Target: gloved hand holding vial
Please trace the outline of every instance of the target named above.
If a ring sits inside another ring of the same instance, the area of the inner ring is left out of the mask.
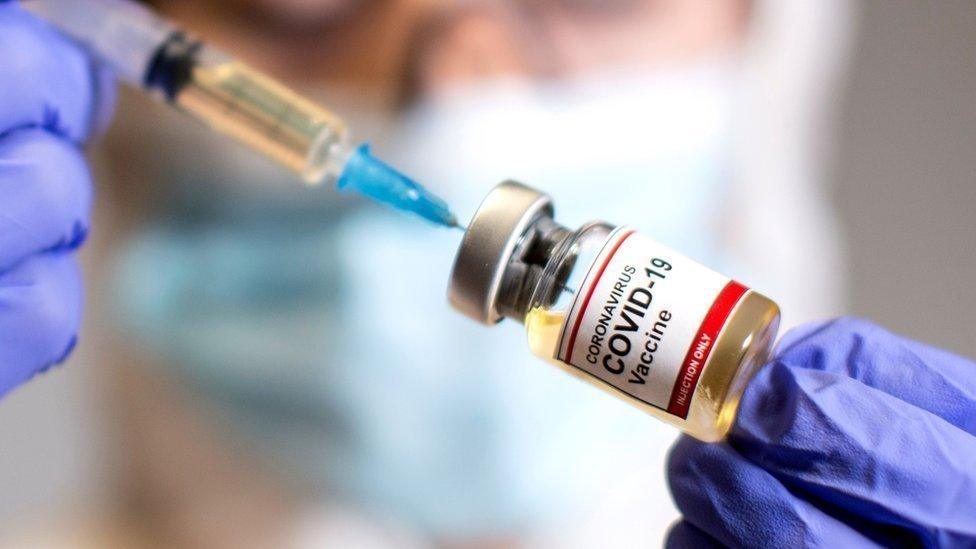
[[[705,444],[683,436],[672,449],[667,466],[670,488],[684,519],[672,527],[665,546],[675,548],[719,546],[764,547],[971,547],[976,545],[976,362],[896,335],[867,321],[844,318],[797,327],[782,338],[776,358],[757,374],[744,393],[736,424],[723,444]]]
[[[531,350],[540,357],[675,426],[687,433],[672,450],[668,471],[671,489],[684,518],[671,529],[668,547],[741,546],[894,546],[971,546],[976,539],[976,363],[899,337],[869,323],[848,319],[796,329],[783,339],[778,357],[770,354],[780,319],[777,305],[765,297],[628,228],[594,221],[573,232],[555,223],[550,197],[517,183],[507,181],[490,192],[473,219],[456,258],[449,295],[455,309],[487,325],[509,318],[525,323]]]

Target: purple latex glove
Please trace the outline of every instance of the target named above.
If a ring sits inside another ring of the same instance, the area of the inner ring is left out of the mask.
[[[778,357],[757,374],[746,390],[737,421],[726,443],[704,444],[683,436],[671,451],[668,468],[671,490],[684,518],[669,533],[668,547],[697,547],[717,545],[779,547],[814,546],[841,547],[878,545],[901,546],[976,547],[976,363],[900,337],[866,321],[842,319],[828,323],[804,327],[789,333],[781,343]]]
[[[113,92],[110,76],[94,64],[85,53],[12,2],[0,2],[0,396],[42,371],[64,360],[75,345],[81,315],[82,287],[75,252],[87,235],[92,197],[90,174],[80,145],[108,119]]]

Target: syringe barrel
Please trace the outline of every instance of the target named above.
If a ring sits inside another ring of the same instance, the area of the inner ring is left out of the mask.
[[[227,135],[261,152],[297,173],[309,184],[337,180],[349,155],[346,126],[338,116],[293,92],[287,87],[181,32],[179,28],[145,7],[130,0],[26,0],[23,5],[31,12],[50,23],[113,68],[121,79],[150,92],[219,132]]]
[[[334,185],[342,172],[350,154],[346,123],[334,113],[299,95],[286,86],[262,73],[208,46],[202,46],[196,51],[191,47],[178,46],[169,73],[176,73],[176,81],[164,79],[162,85],[171,104],[220,133],[230,136],[273,159],[300,175],[307,184],[314,185],[326,182]],[[157,65],[165,68],[168,62],[162,59]],[[180,61],[187,55],[193,62]]]
[[[24,8],[45,20],[76,41],[115,70],[119,77],[136,86],[143,86],[147,70],[159,47],[177,28],[145,7],[128,0],[27,0],[22,3]]]

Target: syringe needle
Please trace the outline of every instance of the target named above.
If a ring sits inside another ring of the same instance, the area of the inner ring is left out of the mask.
[[[362,145],[349,157],[337,184],[338,188],[344,190],[349,189],[354,190],[370,198],[387,204],[399,210],[411,212],[439,225],[447,227],[459,227],[457,217],[451,211],[446,202],[418,183],[373,156],[368,145]]]

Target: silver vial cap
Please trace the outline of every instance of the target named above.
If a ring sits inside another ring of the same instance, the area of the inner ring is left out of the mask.
[[[552,200],[548,195],[514,181],[506,181],[493,189],[483,201],[469,225],[456,257],[449,285],[448,298],[454,308],[469,317],[484,324],[496,324],[504,317],[498,309],[498,300],[506,270],[520,241],[531,226],[542,217],[553,217]]]

